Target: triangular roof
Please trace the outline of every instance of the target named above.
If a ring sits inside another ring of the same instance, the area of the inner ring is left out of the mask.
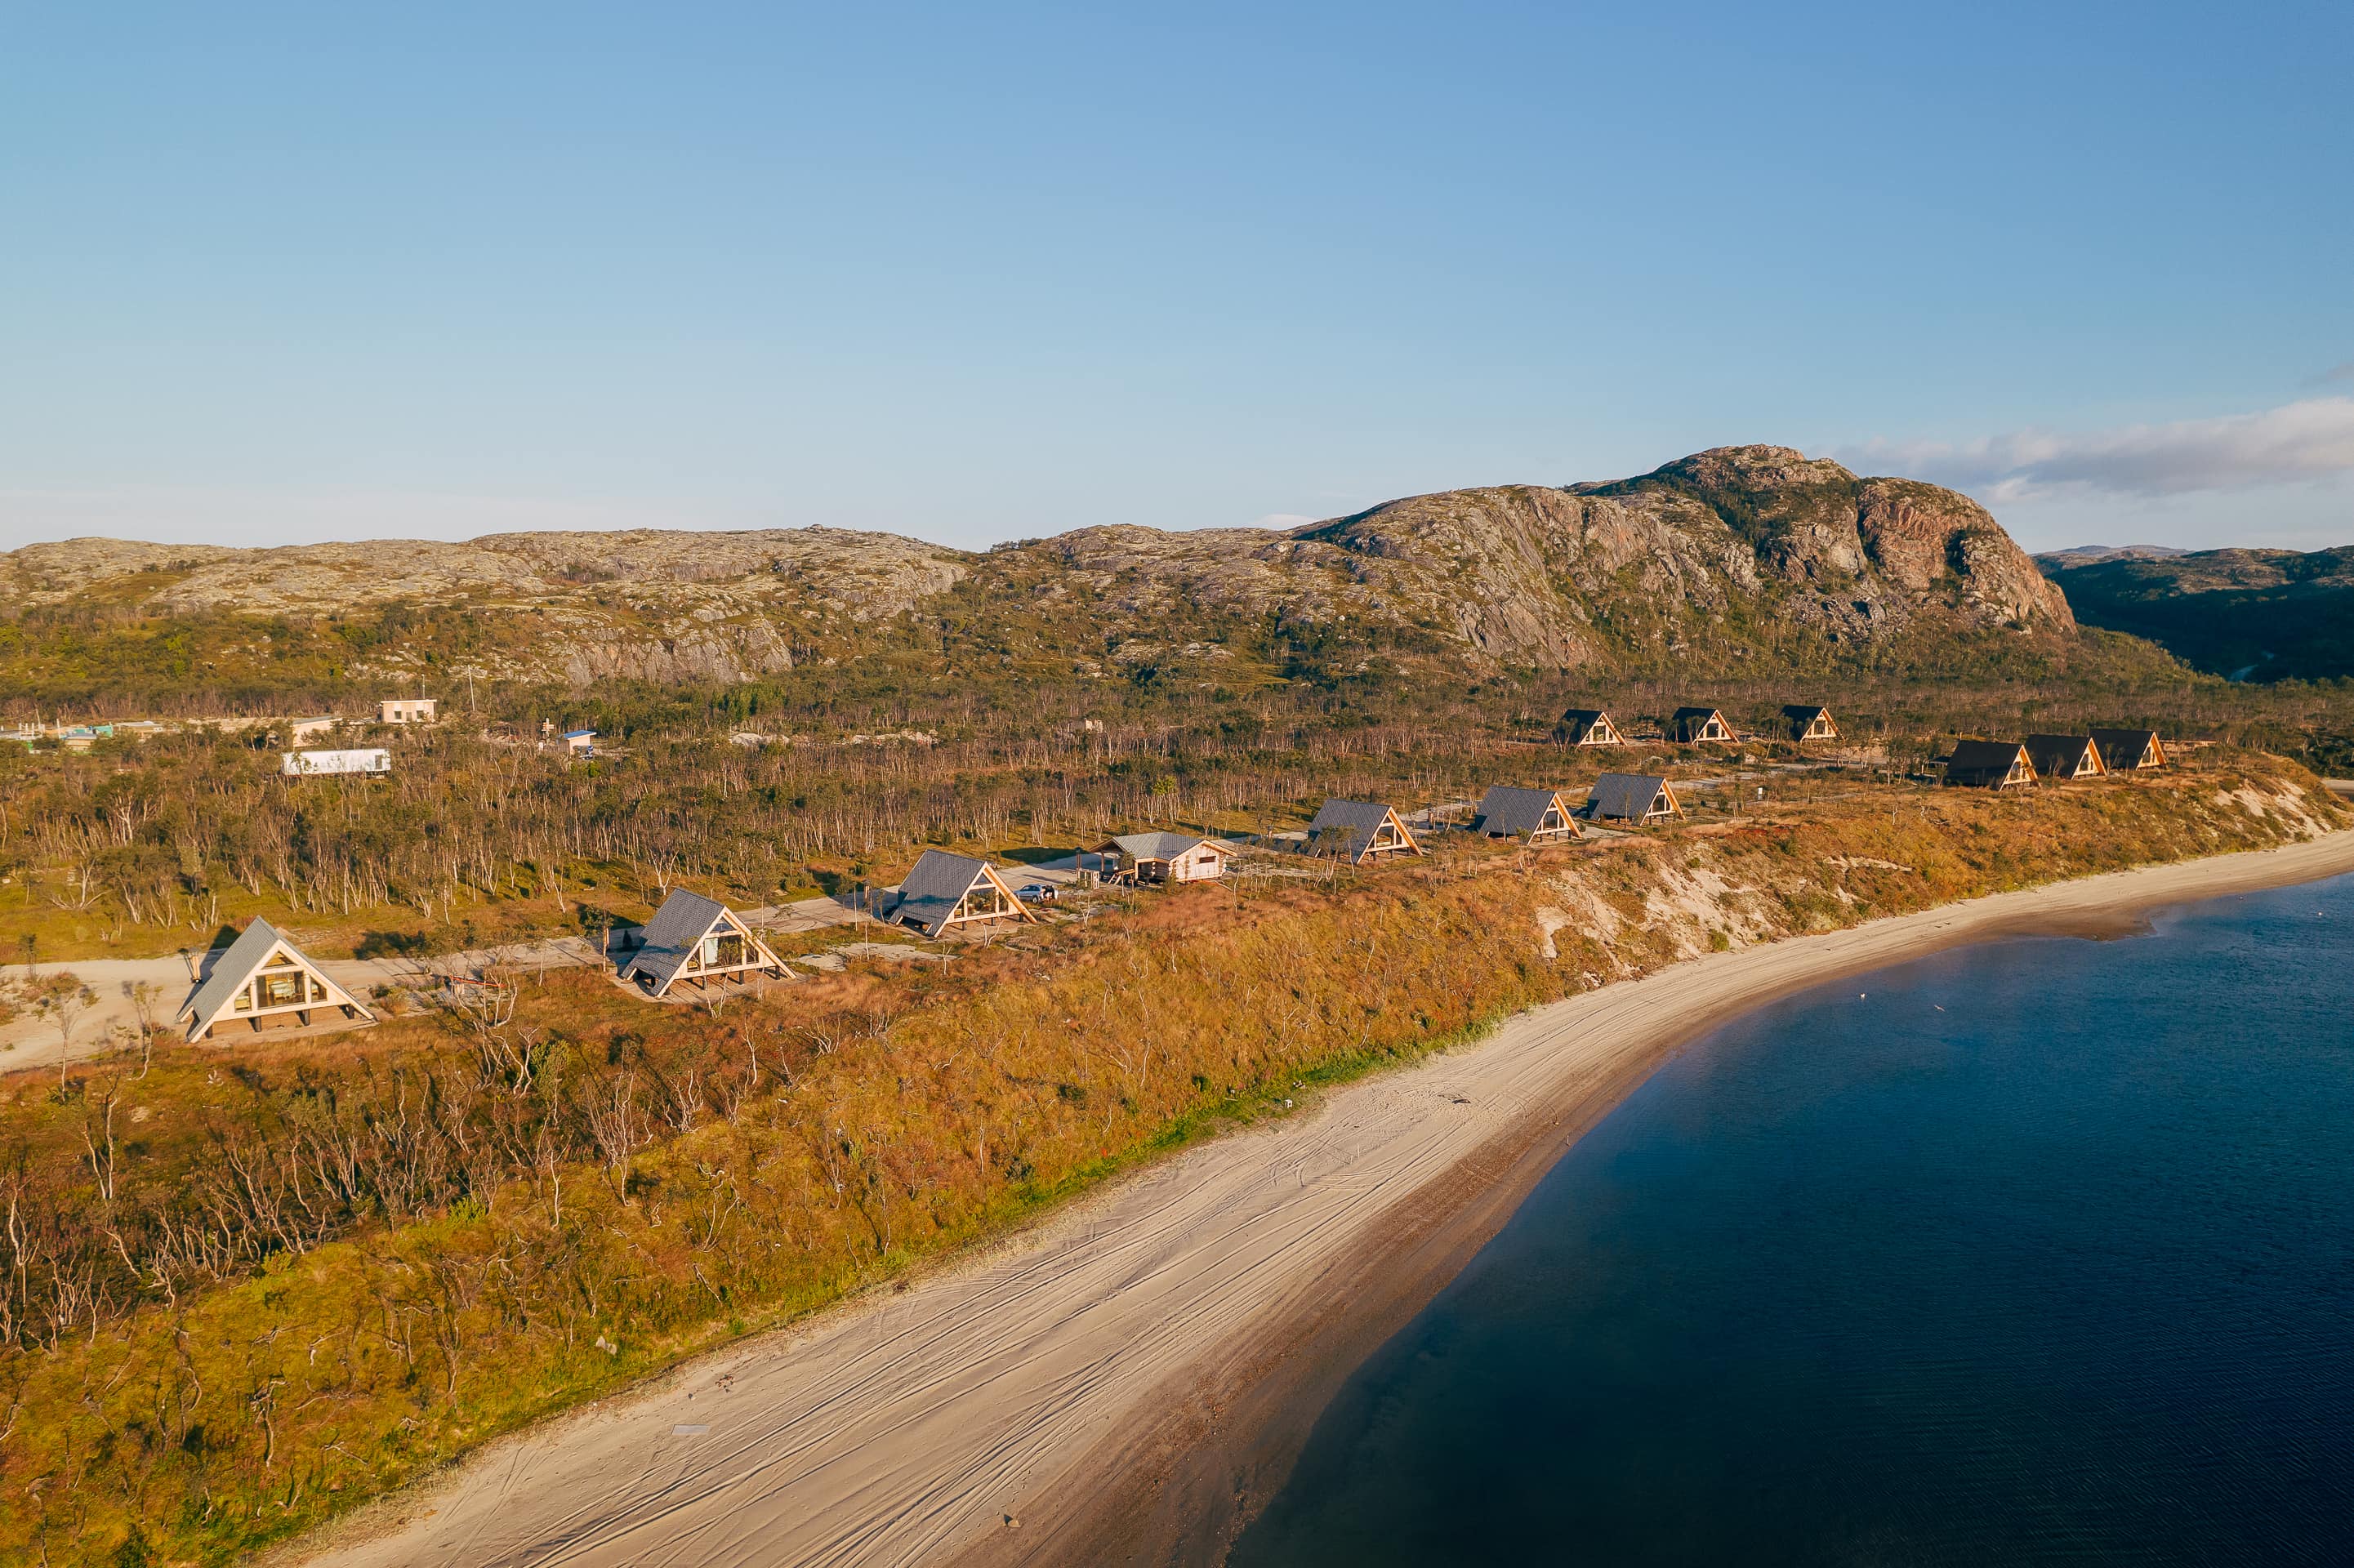
[[[2111,769],[2126,769],[2163,765],[2166,760],[2165,751],[2155,730],[2126,728],[2095,727],[2091,730],[2092,737],[2099,748],[2105,765]]]
[[[2097,774],[2105,770],[2099,748],[2091,735],[2074,736],[2038,734],[2027,736],[2023,744],[2039,776],[2053,779],[2071,779],[2084,773]]]
[[[624,980],[642,975],[652,978],[654,995],[663,995],[703,940],[723,923],[744,937],[771,967],[781,967],[774,955],[741,918],[723,904],[684,889],[674,889],[643,929],[641,947],[620,972]]]
[[[1561,726],[1574,741],[1583,742],[1586,736],[1598,728],[1616,737],[1618,732],[1606,710],[1573,708],[1565,711],[1562,717]]]
[[[1384,803],[1330,799],[1325,802],[1309,826],[1311,847],[1320,831],[1341,833],[1344,857],[1352,861],[1362,860],[1371,848],[1373,839],[1385,822],[1395,829],[1400,846],[1418,855],[1423,852],[1396,812]]]
[[[1827,706],[1820,705],[1786,705],[1781,711],[1785,715],[1795,720],[1804,720],[1809,724],[1819,718],[1825,718],[1830,715]]]
[[[1664,791],[1669,811],[1681,810],[1667,779],[1662,776],[1604,773],[1597,778],[1589,795],[1588,804],[1592,816],[1619,820],[1640,820],[1649,815]]]
[[[1946,779],[1950,782],[1969,782],[1991,778],[1999,783],[2020,760],[2026,760],[2032,778],[2034,766],[2022,743],[1976,738],[1958,739],[1947,760]]]
[[[273,957],[281,954],[319,982],[329,999],[316,1005],[353,1007],[363,1018],[373,1019],[373,1014],[266,920],[256,917],[215,962],[210,972],[175,1016],[188,1020],[186,1033],[191,1040],[201,1035],[229,1011],[237,995],[255,974],[270,964]]]
[[[1565,830],[1569,836],[1577,836],[1580,831],[1570,816],[1570,809],[1557,790],[1491,785],[1481,800],[1473,829],[1481,833],[1523,838],[1544,828],[1548,811],[1559,811],[1558,829]]]
[[[986,881],[1012,900],[1021,918],[1034,919],[988,861],[938,850],[926,850],[902,884],[899,901],[893,910],[891,917],[936,937],[944,930],[966,895]]]
[[[1724,717],[1721,709],[1702,706],[1684,706],[1677,708],[1670,721],[1670,730],[1680,736],[1698,731],[1712,721],[1722,725],[1728,736],[1734,734],[1734,728]]]

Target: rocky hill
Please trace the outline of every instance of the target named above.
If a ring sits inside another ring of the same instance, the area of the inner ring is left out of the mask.
[[[2139,558],[2121,557],[2048,570],[2077,607],[2086,624],[2149,639],[2196,667],[2245,680],[2317,679],[2354,674],[2354,546],[2313,552],[2230,549]]]
[[[799,657],[848,657],[901,632],[917,641],[991,620],[1013,641],[1095,668],[1187,655],[1233,658],[1242,642],[1273,634],[1391,657],[1488,668],[1756,667],[1762,662],[1913,662],[1955,646],[2063,648],[2076,630],[2067,600],[1982,507],[1955,493],[1901,478],[1865,478],[1785,447],[1746,446],[1704,451],[1632,480],[1563,486],[1510,485],[1413,497],[1288,532],[1096,527],[973,555],[892,535],[820,528],[752,533],[522,534],[451,544],[398,541],[266,549],[162,546],[84,538],[0,555],[0,617],[27,629],[57,620],[220,622],[240,617],[300,627],[376,617],[349,673],[381,677],[414,666],[401,632],[411,612],[463,620],[465,654],[486,674],[587,682],[615,675],[731,680],[788,669]]]
[[[2137,545],[2118,546],[2092,545],[2039,553],[2032,557],[2047,576],[2061,570],[2117,559],[2163,559],[2189,554],[2188,550],[2171,546],[2150,545]]]

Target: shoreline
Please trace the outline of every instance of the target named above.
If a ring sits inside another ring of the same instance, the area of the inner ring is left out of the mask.
[[[1485,1245],[1561,1154],[1691,1039],[1779,996],[1967,942],[2037,936],[2125,935],[2158,908],[2354,872],[2354,831],[2284,848],[2107,874],[1690,960],[1508,1019],[1482,1041],[1336,1089],[1307,1115],[1212,1140],[1141,1171],[1022,1232],[894,1288],[863,1297],[514,1436],[267,1559],[371,1567],[417,1561],[463,1563],[1213,1563],[1286,1477],[1331,1394]]]

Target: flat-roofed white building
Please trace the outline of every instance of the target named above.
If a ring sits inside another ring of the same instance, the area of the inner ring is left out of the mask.
[[[438,699],[423,697],[383,699],[379,703],[379,722],[398,725],[435,723],[438,717]]]
[[[286,776],[388,774],[391,770],[391,757],[388,749],[378,747],[290,752],[281,754],[281,772]]]

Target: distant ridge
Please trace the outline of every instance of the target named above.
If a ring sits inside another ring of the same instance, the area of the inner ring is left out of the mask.
[[[938,651],[944,624],[991,638],[1000,666],[1034,660],[1036,671],[1242,690],[1265,680],[1333,681],[1409,668],[1755,672],[1771,667],[1977,668],[2082,651],[2067,599],[1982,506],[1958,493],[1905,478],[1864,476],[1787,447],[1713,448],[1626,480],[1570,485],[1506,484],[1412,496],[1299,528],[1167,531],[1115,523],[969,553],[887,535],[824,528],[726,533],[548,533],[251,549],[76,540],[0,553],[0,617],[139,623],[179,640],[188,680],[237,681],[314,657],[356,679],[427,678],[458,660],[488,678],[734,682],[897,648]]]
[[[2046,573],[2119,559],[2165,559],[2191,553],[2180,548],[2156,545],[2108,546],[2088,545],[2055,551],[2039,553],[2032,557]]]
[[[2233,549],[2147,556],[2117,555],[2073,565],[2055,565],[2053,556],[2037,558],[2053,582],[2062,588],[2084,624],[2148,639],[2196,667],[2237,680],[2324,679],[2354,675],[2354,545],[2311,552],[2267,549]]]

